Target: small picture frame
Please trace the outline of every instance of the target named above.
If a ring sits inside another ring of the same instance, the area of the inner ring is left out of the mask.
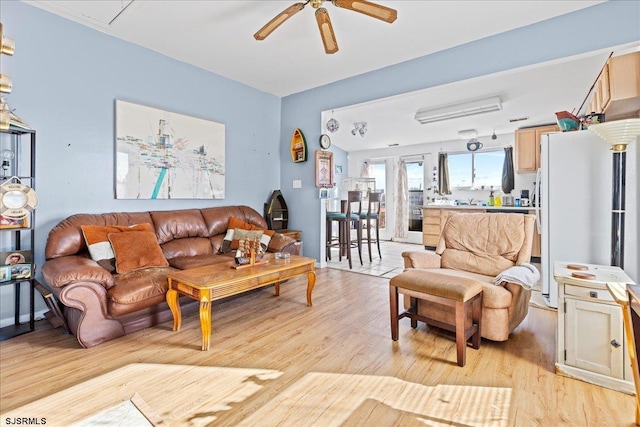
[[[343,169],[342,165],[336,165],[335,168],[335,172],[337,175],[341,175],[343,170]]]
[[[24,228],[28,228],[28,221],[27,217],[22,218],[18,219],[5,217],[0,215],[0,229],[7,229]]]
[[[32,263],[33,257],[31,250],[17,250],[13,251],[5,252],[0,252],[0,264],[9,265],[21,264],[25,264]]]
[[[315,183],[317,188],[333,188],[333,153],[328,151],[317,150],[315,154],[315,158],[316,178]]]
[[[319,191],[319,198],[322,199],[329,199],[331,190],[327,188],[321,188]]]
[[[3,265],[5,266],[0,266],[0,282],[5,282],[11,280],[11,267],[7,265]]]
[[[11,272],[11,280],[16,280],[27,279],[31,278],[32,268],[32,264],[15,264],[10,266]]]

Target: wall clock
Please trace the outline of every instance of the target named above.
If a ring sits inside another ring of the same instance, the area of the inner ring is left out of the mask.
[[[328,149],[331,145],[331,140],[328,134],[323,134],[320,136],[319,143],[321,148],[324,149]]]

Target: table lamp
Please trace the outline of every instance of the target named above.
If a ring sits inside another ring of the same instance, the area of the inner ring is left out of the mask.
[[[611,239],[611,264],[624,269],[624,244],[625,200],[626,160],[626,151],[627,145],[636,141],[640,135],[640,118],[629,119],[614,121],[591,125],[588,129],[596,134],[609,144],[613,153],[613,168],[612,205],[611,216],[612,220]]]

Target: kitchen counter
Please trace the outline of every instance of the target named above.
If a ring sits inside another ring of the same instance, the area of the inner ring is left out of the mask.
[[[440,209],[473,210],[496,211],[504,211],[525,212],[534,211],[540,208],[530,206],[528,207],[499,206],[487,206],[465,205],[427,205],[422,208],[429,209]]]

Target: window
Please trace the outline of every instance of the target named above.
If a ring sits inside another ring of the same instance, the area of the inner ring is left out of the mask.
[[[452,188],[476,188],[489,187],[500,188],[502,184],[502,172],[505,156],[503,149],[479,152],[475,152],[454,154],[448,154],[450,184]]]

